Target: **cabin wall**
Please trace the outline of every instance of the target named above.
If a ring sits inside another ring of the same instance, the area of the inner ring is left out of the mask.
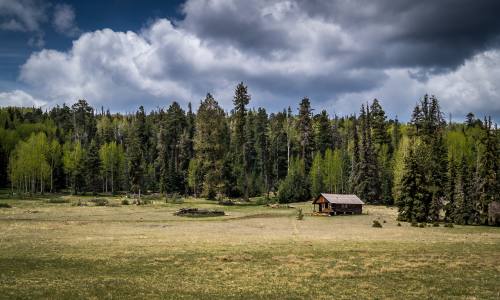
[[[332,211],[337,214],[362,214],[362,205],[360,204],[332,204]]]

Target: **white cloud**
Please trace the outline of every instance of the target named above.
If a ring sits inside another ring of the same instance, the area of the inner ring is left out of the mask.
[[[379,79],[370,69],[343,70],[342,61],[335,57],[329,57],[317,52],[317,47],[307,47],[305,44],[313,45],[318,44],[320,39],[328,37],[339,41],[345,38],[335,26],[322,26],[318,20],[312,20],[299,26],[292,38],[297,40],[302,39],[306,41],[295,53],[276,53],[268,57],[239,47],[212,44],[181,26],[175,27],[167,19],[159,19],[139,33],[131,32],[117,32],[107,29],[86,33],[75,40],[71,49],[67,52],[44,50],[33,54],[21,68],[20,79],[35,88],[52,101],[69,101],[79,98],[87,98],[91,103],[100,104],[104,103],[115,109],[123,109],[124,106],[135,107],[146,99],[152,100],[152,107],[172,100],[196,102],[210,91],[216,91],[223,95],[230,94],[236,83],[243,80],[249,85],[255,96],[272,95],[267,101],[277,102],[274,108],[288,102],[293,95],[298,98],[304,95],[307,90],[320,95],[330,89],[349,90],[354,81],[357,87],[374,86]],[[223,98],[221,102],[229,104],[232,100]],[[342,75],[333,73],[342,71]],[[313,88],[319,84],[319,89]]]
[[[15,90],[8,92],[0,92],[0,106],[23,106],[28,107],[32,106],[39,107],[45,105],[46,103],[45,101],[35,98],[29,94],[21,90]]]
[[[451,113],[454,120],[463,120],[465,115],[469,112],[473,112],[479,117],[490,115],[498,118],[500,114],[500,50],[490,50],[478,54],[467,60],[464,64],[454,71],[445,74],[429,75],[426,81],[418,81],[410,74],[419,70],[397,69],[385,70],[389,78],[378,88],[358,93],[350,93],[343,95],[335,102],[339,113],[345,113],[356,112],[356,108],[360,108],[360,104],[377,97],[390,113],[390,117],[398,116],[404,119],[408,119],[415,104],[425,94],[435,95],[440,101],[442,109],[446,113]]]
[[[460,67],[457,70],[450,73],[431,77],[426,86],[429,92],[434,94],[442,100],[443,109],[453,114],[457,114],[463,116],[468,112],[472,112],[484,115],[500,116],[500,50],[491,50],[479,54],[468,60]]]
[[[73,7],[67,4],[57,4],[54,9],[54,14],[52,23],[56,31],[62,34],[72,37],[76,36],[80,33],[80,29],[78,27],[76,23],[75,17],[75,13]]]

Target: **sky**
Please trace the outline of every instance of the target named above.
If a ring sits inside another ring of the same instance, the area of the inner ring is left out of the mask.
[[[142,1],[123,0],[75,1],[0,0],[0,106],[40,106],[46,109],[61,103],[71,104],[79,99],[85,99],[96,108],[104,107],[114,112],[134,112],[141,104],[148,110],[165,107],[175,100],[185,107],[189,101],[196,107],[209,91],[226,110],[231,110],[235,85],[242,81],[247,85],[252,98],[250,106],[262,106],[271,111],[280,111],[289,106],[296,109],[302,97],[309,97],[316,112],[326,109],[330,114],[346,115],[359,112],[360,105],[375,98],[379,99],[390,118],[408,119],[416,102],[426,94],[434,95],[439,99],[444,112],[459,122],[470,111],[481,117],[489,115],[500,121],[500,0],[397,0],[323,0],[220,0]]]

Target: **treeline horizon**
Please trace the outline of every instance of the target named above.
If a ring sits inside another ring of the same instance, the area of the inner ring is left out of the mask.
[[[306,201],[322,193],[354,193],[367,203],[397,205],[401,221],[427,222],[445,221],[461,224],[488,224],[490,203],[500,200],[500,133],[489,117],[478,119],[472,112],[464,116],[465,122],[446,122],[436,97],[425,95],[412,110],[411,121],[404,123],[388,118],[380,102],[376,99],[361,106],[359,114],[330,117],[325,109],[315,115],[307,96],[301,100],[295,113],[291,107],[269,115],[262,107],[248,109],[251,98],[246,86],[241,82],[235,89],[232,110],[227,114],[210,93],[194,113],[190,103],[185,111],[177,102],[172,102],[169,107],[145,112],[142,106],[133,114],[98,112],[83,99],[70,106],[58,105],[45,112],[40,108],[0,107],[0,186],[22,194],[53,192],[69,190],[73,193],[146,193],[179,194],[216,199],[227,197],[247,199],[260,195],[281,202]]]

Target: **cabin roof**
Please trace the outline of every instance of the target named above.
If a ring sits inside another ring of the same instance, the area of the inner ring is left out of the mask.
[[[352,194],[332,194],[322,193],[312,202],[315,203],[322,195],[329,203],[338,204],[359,204],[363,205],[364,203],[363,201],[359,199],[356,195]]]

